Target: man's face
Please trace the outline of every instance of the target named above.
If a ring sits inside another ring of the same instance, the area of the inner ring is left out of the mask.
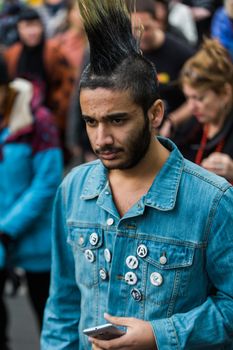
[[[148,13],[144,12],[138,13],[132,13],[132,20],[133,32],[136,37],[141,37],[140,43],[140,47],[142,51],[148,51],[153,50],[156,46],[156,39],[155,32],[157,27],[155,19]]]
[[[18,31],[20,39],[26,46],[30,47],[34,47],[40,44],[42,38],[43,32],[43,28],[42,23],[38,20],[21,20],[18,24]]]
[[[148,118],[145,118],[142,108],[133,102],[129,92],[114,91],[102,88],[98,88],[94,90],[88,89],[82,89],[80,95],[80,100],[82,115],[86,124],[87,131],[90,142],[95,153],[109,170],[116,169],[128,169],[133,167],[139,163],[146,153],[149,147],[152,138],[150,130],[150,123]]]

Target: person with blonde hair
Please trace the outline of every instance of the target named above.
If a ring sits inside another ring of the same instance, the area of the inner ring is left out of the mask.
[[[198,164],[215,173],[224,177],[231,182],[233,182],[233,65],[225,48],[216,40],[210,39],[206,39],[198,52],[186,62],[181,72],[180,79],[182,88],[193,114],[193,118],[182,127],[175,139],[184,156]]]

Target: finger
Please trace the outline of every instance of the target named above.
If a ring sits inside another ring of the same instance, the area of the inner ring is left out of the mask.
[[[134,319],[130,318],[122,317],[118,317],[112,316],[106,313],[104,313],[104,318],[111,323],[112,323],[116,325],[122,326],[129,327],[132,325],[132,320]]]
[[[201,166],[205,168],[210,171],[214,171],[223,170],[225,166],[222,160],[221,158],[221,160],[211,159],[207,158],[209,159],[203,160],[203,163],[202,161]]]
[[[125,348],[125,340],[121,338],[125,337],[123,335],[122,337],[110,340],[102,340],[95,338],[90,338],[90,340],[95,348],[97,350],[105,350],[110,349],[114,350],[114,349],[118,350],[121,349],[121,350]]]
[[[94,338],[89,337],[89,340],[92,344],[92,350],[103,350],[105,349],[99,346],[98,345],[96,339]]]
[[[215,163],[223,163],[228,162],[230,158],[229,155],[222,153],[217,152],[210,154],[210,155],[207,159]]]

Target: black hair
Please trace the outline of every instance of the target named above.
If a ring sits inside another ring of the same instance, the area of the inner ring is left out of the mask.
[[[10,81],[10,80],[7,67],[6,63],[2,55],[0,55],[0,86],[4,85],[8,85]]]
[[[41,21],[41,18],[38,12],[34,9],[30,7],[24,7],[20,12],[18,18],[18,24],[21,21],[28,21],[37,20]]]
[[[84,24],[90,45],[90,63],[83,72],[80,82],[80,89],[86,88],[95,89],[99,87],[115,90],[129,90],[135,103],[141,106],[145,113],[155,100],[159,98],[157,73],[155,67],[152,63],[142,56],[139,48],[139,44],[132,34],[130,16],[125,4],[125,0],[80,0],[79,3],[81,14],[84,20]]]

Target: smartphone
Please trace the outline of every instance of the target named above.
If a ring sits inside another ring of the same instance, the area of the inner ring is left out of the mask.
[[[109,323],[107,324],[105,324],[90,328],[84,329],[83,332],[86,335],[95,338],[103,340],[109,340],[117,338],[125,334],[125,332],[124,332],[115,326]]]

